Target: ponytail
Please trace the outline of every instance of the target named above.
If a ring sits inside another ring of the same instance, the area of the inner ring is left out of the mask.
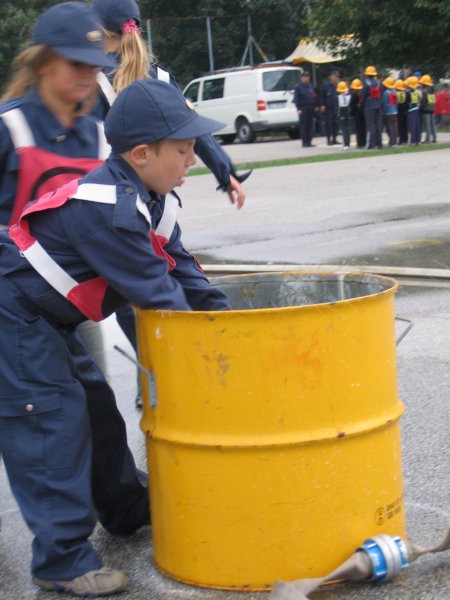
[[[139,79],[148,78],[150,66],[154,59],[149,52],[147,46],[140,36],[140,32],[134,19],[130,19],[121,26],[121,34],[117,34],[109,31],[105,32],[107,36],[113,39],[119,38],[119,46],[117,50],[120,57],[120,65],[115,71],[112,84],[115,91],[118,93],[134,81]]]

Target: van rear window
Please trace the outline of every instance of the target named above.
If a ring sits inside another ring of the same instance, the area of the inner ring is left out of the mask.
[[[280,91],[293,90],[299,81],[300,79],[300,71],[295,69],[296,70],[281,70],[265,72],[263,74],[263,90],[268,92],[273,91]]]
[[[224,78],[218,78],[214,79],[205,80],[203,84],[203,94],[202,99],[203,101],[208,100],[223,98],[224,86]]]

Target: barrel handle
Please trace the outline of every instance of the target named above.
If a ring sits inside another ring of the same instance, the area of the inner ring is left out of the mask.
[[[154,411],[157,407],[156,381],[154,373],[150,370],[143,366],[140,362],[118,346],[114,344],[114,349],[116,350],[125,357],[131,362],[145,375],[147,379],[149,399],[150,399],[150,405]]]
[[[398,345],[409,332],[412,328],[414,325],[413,321],[410,320],[405,318],[399,317],[395,317],[395,320],[400,321],[407,323],[407,324],[405,328],[396,340],[396,345]]]

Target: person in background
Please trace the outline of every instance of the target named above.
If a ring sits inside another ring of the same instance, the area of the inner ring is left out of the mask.
[[[441,91],[436,94],[435,116],[435,120],[436,128],[440,128],[439,127],[443,118],[450,118],[450,97],[449,84],[444,83]]]
[[[312,143],[314,122],[314,114],[317,109],[316,95],[313,87],[310,81],[310,74],[305,70],[301,75],[300,81],[295,88],[294,93],[294,100],[299,118],[300,137],[302,141],[302,146],[306,148],[313,147]]]
[[[345,81],[341,81],[337,84],[338,100],[338,121],[343,140],[342,150],[349,150],[350,146],[350,105],[351,97],[347,83]]]
[[[420,109],[422,116],[422,126],[425,131],[425,138],[422,143],[436,143],[436,130],[434,116],[436,101],[436,97],[432,80],[429,74],[423,74],[419,80],[419,83],[421,87],[422,94],[420,104]]]
[[[334,145],[338,144],[337,139],[338,128],[337,115],[338,106],[337,99],[338,95],[336,89],[339,78],[337,71],[333,71],[326,82],[322,86],[320,94],[320,110],[324,117],[325,125],[325,131],[328,145]]]
[[[397,144],[400,145],[407,144],[408,142],[407,110],[406,100],[405,83],[402,79],[398,79],[395,83],[395,88],[397,96],[397,123],[398,135]]]
[[[397,147],[398,129],[398,124],[397,126],[398,117],[397,94],[395,90],[395,80],[391,77],[384,78],[383,85],[384,89],[382,98],[383,104],[383,114],[389,141],[389,147]]]
[[[420,105],[421,95],[418,89],[419,81],[416,76],[410,76],[406,81],[406,96],[407,120],[410,145],[418,145],[420,142],[421,134],[420,117],[419,113],[420,109]]]
[[[100,99],[93,113],[104,120],[117,94],[136,79],[151,78],[163,81],[181,91],[172,75],[165,69],[154,62],[154,58],[150,56],[146,45],[141,36],[139,28],[141,17],[139,8],[135,0],[94,0],[91,5],[104,32],[105,50],[114,67],[107,68],[97,77],[100,88]],[[227,192],[230,202],[241,209],[245,202],[245,193],[241,184],[249,176],[250,172],[239,176],[228,156],[212,135],[208,134],[196,139],[195,152],[214,174],[219,184],[218,188]],[[130,306],[124,305],[117,310],[116,318],[122,330],[135,350],[137,350],[137,342],[134,313]],[[135,398],[136,408],[142,408],[142,396],[139,371],[137,371],[137,390]]]
[[[363,103],[362,94],[363,85],[360,79],[356,78],[351,81],[350,87],[351,91],[350,108],[350,115],[353,120],[355,128],[357,147],[363,149],[366,145],[366,132]]]
[[[377,75],[377,69],[373,66],[368,66],[364,72],[366,77],[362,93],[364,105],[364,110],[367,134],[368,134],[368,149],[378,148],[382,148],[382,96],[381,85]]]
[[[88,410],[89,401],[76,365],[82,362],[84,371],[99,371],[74,333],[77,324],[88,318],[99,321],[112,314],[119,305],[128,302],[145,309],[190,310],[229,310],[228,298],[210,284],[194,259],[183,247],[177,217],[180,200],[172,188],[182,185],[189,168],[195,163],[194,138],[220,129],[223,124],[198,116],[175,87],[150,79],[133,82],[119,95],[105,122],[105,132],[113,151],[106,163],[80,180],[74,180],[29,204],[9,233],[0,232],[0,436],[0,448],[11,486],[25,521],[34,534],[32,568],[33,582],[45,590],[71,593],[78,596],[106,596],[126,589],[125,573],[105,567],[89,539],[98,518],[103,523],[105,513],[95,502],[92,486],[105,483],[105,475],[98,471],[99,482],[92,482],[91,466],[97,449]],[[134,462],[130,452],[116,474],[116,485],[124,488],[120,504],[105,488],[105,507],[121,515],[115,534],[128,534],[143,524],[131,474]],[[103,442],[111,453],[109,460],[114,462],[116,451],[108,443],[117,440],[116,428],[106,429]],[[108,406],[102,406],[104,419],[109,425]],[[80,25],[80,19],[70,24]]]

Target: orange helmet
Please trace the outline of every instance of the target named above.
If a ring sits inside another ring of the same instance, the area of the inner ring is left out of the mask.
[[[394,86],[397,91],[404,91],[405,89],[405,81],[401,79],[399,79],[395,82],[395,86]]]
[[[363,89],[363,85],[360,79],[356,78],[354,79],[353,79],[350,85],[350,88],[353,90],[361,90]]]
[[[414,76],[411,76],[406,79],[406,86],[412,89],[416,89],[417,88],[419,84],[419,80],[418,77]]]
[[[393,89],[395,85],[395,82],[393,78],[391,77],[387,77],[383,82],[383,86],[389,89]]]
[[[338,93],[344,93],[348,91],[348,87],[346,82],[345,81],[341,81],[337,84],[337,88],[336,89]]]
[[[364,72],[365,75],[370,76],[377,76],[377,71],[375,67],[376,66],[367,66]]]
[[[433,85],[432,79],[431,79],[430,75],[426,74],[419,79],[419,83],[422,85],[424,85],[430,87]]]

